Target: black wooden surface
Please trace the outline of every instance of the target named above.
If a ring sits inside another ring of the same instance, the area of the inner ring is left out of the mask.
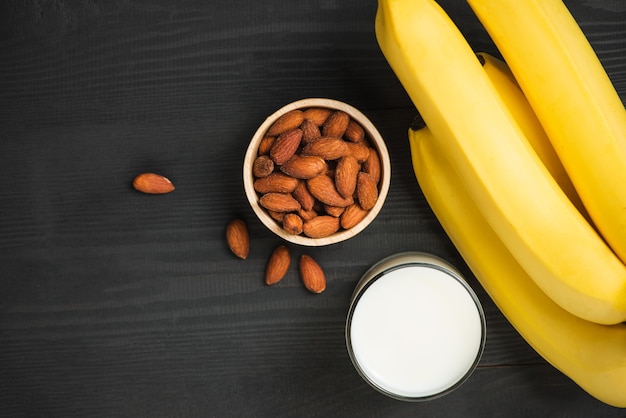
[[[427,206],[412,172],[406,132],[415,110],[378,49],[373,28],[377,2],[326,0],[306,2],[284,1],[3,0],[0,11],[0,417],[202,417],[245,416],[432,417],[617,417],[625,414],[594,399],[540,358],[504,319],[469,272]],[[326,97],[346,101],[367,114],[387,140],[394,171],[387,203],[374,223],[352,240],[324,248],[291,247],[293,257],[306,253],[317,259],[328,275],[328,288],[322,295],[312,295],[301,286],[295,262],[282,283],[269,289],[262,281],[269,252],[281,242],[256,220],[243,193],[241,166],[248,140],[265,117],[288,102],[307,97]],[[345,316],[353,287],[365,270],[383,257],[404,250],[428,251],[460,267],[479,296],[489,317],[486,352],[472,378],[458,390],[439,400],[418,404],[395,401],[378,394],[359,377],[349,361],[343,337]],[[620,0],[566,1],[592,42],[622,98],[626,98],[626,5]],[[441,1],[476,49],[497,53],[467,6],[460,0]],[[246,219],[252,238],[250,259],[240,261],[229,252],[224,240],[225,224],[235,216]],[[172,178],[178,190],[165,196],[146,196],[131,189],[132,177],[149,170]]]

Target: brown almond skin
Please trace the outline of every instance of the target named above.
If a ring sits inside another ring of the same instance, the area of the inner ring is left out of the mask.
[[[279,135],[287,131],[292,130],[300,126],[304,119],[304,114],[302,110],[296,109],[284,114],[277,119],[270,127],[267,132],[267,135],[274,136]]]
[[[318,125],[313,121],[309,119],[305,119],[300,126],[301,131],[302,129],[303,135],[302,140],[305,144],[310,142],[321,137],[321,132]]]
[[[345,229],[349,229],[355,226],[364,219],[368,212],[360,207],[357,201],[354,204],[347,207],[342,214],[340,218],[340,223],[341,227]]]
[[[349,141],[355,143],[363,143],[365,140],[365,133],[362,127],[359,123],[352,119],[351,118],[344,133],[344,138]]]
[[[302,137],[302,131],[298,128],[281,133],[277,138],[270,149],[269,154],[275,164],[280,165],[286,162],[294,155],[300,144]]]
[[[334,179],[325,174],[323,174],[307,180],[307,188],[314,197],[322,203],[330,206],[343,207],[348,206],[354,202],[353,197],[345,198],[337,191]]]
[[[372,178],[377,185],[380,180],[382,172],[381,164],[380,159],[378,154],[375,149],[370,148],[370,151],[367,160],[363,164],[363,171],[369,174]]]
[[[253,165],[253,175],[258,178],[262,177],[266,177],[271,174],[274,170],[274,162],[269,156],[265,155],[260,155],[254,160]]]
[[[311,142],[305,145],[302,150],[302,155],[313,155],[318,156],[326,160],[335,160],[347,155],[349,150],[346,141],[336,137],[323,136],[318,139]]]
[[[258,155],[264,155],[269,154],[269,152],[272,146],[276,139],[276,137],[274,136],[268,136],[266,135],[261,139],[257,152]]]
[[[339,230],[340,226],[340,219],[330,215],[319,215],[303,223],[303,233],[310,238],[322,238],[330,236]]]
[[[293,235],[300,235],[303,231],[303,219],[298,215],[294,213],[287,213],[284,217],[282,222],[283,228],[285,231]]]
[[[320,294],[326,289],[326,279],[324,271],[314,259],[304,253],[299,260],[299,267],[301,279],[306,289],[313,293]]]
[[[269,258],[265,273],[265,283],[268,285],[272,285],[278,283],[284,277],[287,272],[291,262],[291,256],[288,248],[283,245],[279,245],[273,252]]]
[[[298,179],[292,177],[279,172],[275,172],[265,177],[260,178],[254,181],[253,188],[259,193],[269,193],[273,192],[284,193],[290,193],[294,191],[298,185]]]
[[[315,156],[305,156],[295,155],[279,167],[283,173],[298,179],[308,179],[319,175],[327,169],[327,164],[321,157]]]
[[[359,172],[357,179],[357,199],[360,206],[365,210],[370,210],[375,204],[378,198],[378,192],[377,185],[369,174],[365,172]]]
[[[344,207],[337,207],[333,206],[325,205],[325,212],[329,215],[335,217],[340,217],[346,208]]]
[[[315,198],[309,191],[306,185],[306,181],[299,181],[298,185],[292,193],[293,197],[300,203],[303,209],[309,211],[312,209],[315,202]]]
[[[335,170],[335,182],[337,190],[344,198],[348,198],[352,197],[356,189],[357,180],[357,176],[361,168],[361,166],[355,157],[348,155],[340,159]]]
[[[322,126],[322,135],[325,136],[340,138],[344,135],[350,121],[350,117],[345,111],[337,110],[332,113],[327,119]]]
[[[260,197],[259,204],[266,209],[277,212],[294,212],[298,211],[301,207],[300,203],[291,196],[291,194],[285,193],[266,193]]]
[[[250,239],[246,223],[241,219],[233,219],[228,224],[226,228],[226,238],[228,246],[233,254],[242,259],[246,259],[249,254]]]
[[[351,155],[356,158],[359,163],[363,163],[368,159],[370,152],[374,152],[374,150],[364,144],[358,143],[347,142],[349,155]]]
[[[307,221],[314,218],[318,216],[318,212],[312,209],[308,210],[302,208],[296,213],[304,220],[302,221]]]
[[[133,184],[134,189],[140,192],[148,194],[164,194],[172,192],[175,188],[171,181],[165,177],[154,173],[144,173],[134,177]]]
[[[333,112],[333,110],[325,108],[320,108],[314,107],[316,108],[309,108],[304,111],[304,118],[313,121],[317,126],[322,126],[324,123]]]

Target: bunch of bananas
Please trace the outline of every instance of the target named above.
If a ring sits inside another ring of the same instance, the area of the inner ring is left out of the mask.
[[[434,0],[379,0],[376,22],[376,34],[381,50],[420,113],[420,122],[408,129],[414,168],[421,189],[448,235],[490,297],[526,341],[544,358],[599,401],[626,409],[626,219],[626,109],[585,35],[561,0],[467,0],[502,55],[504,62],[486,53],[475,53],[445,11]]]

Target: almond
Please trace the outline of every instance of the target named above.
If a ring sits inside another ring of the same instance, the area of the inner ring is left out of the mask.
[[[173,191],[175,188],[171,181],[165,177],[154,173],[143,173],[135,177],[133,181],[133,186],[137,191],[148,194],[165,194]]]
[[[350,120],[344,134],[344,138],[351,142],[356,143],[363,143],[365,140],[365,133],[361,125],[351,118]]]
[[[274,136],[279,135],[290,130],[292,130],[300,126],[300,125],[304,119],[304,115],[302,110],[296,109],[287,112],[278,118],[270,127],[267,132],[267,135]]]
[[[270,210],[267,210],[267,212],[271,218],[275,220],[281,224],[286,214],[285,212],[278,212]]]
[[[377,185],[369,174],[365,172],[359,172],[357,179],[357,198],[360,205],[364,210],[368,210],[372,208],[375,204],[378,198],[378,192]]]
[[[346,141],[339,138],[324,136],[305,145],[302,150],[302,155],[313,155],[318,156],[326,160],[335,160],[342,157],[348,153],[348,147]]]
[[[305,144],[310,142],[321,137],[321,133],[319,127],[316,123],[309,119],[305,119],[300,126],[301,131],[302,129],[303,135],[302,140]]]
[[[353,203],[353,197],[345,198],[337,191],[334,180],[326,174],[323,174],[307,180],[307,187],[311,194],[318,200],[324,204],[332,206],[345,207]]]
[[[365,162],[368,159],[370,152],[376,152],[365,144],[358,143],[346,142],[348,147],[348,153],[357,159],[358,162],[361,163]]]
[[[290,193],[294,191],[298,184],[298,180],[282,173],[276,172],[264,177],[254,180],[253,187],[257,192],[262,194],[274,192],[285,193]]]
[[[356,201],[354,204],[347,207],[342,214],[340,220],[341,227],[345,229],[349,229],[355,226],[364,219],[368,212],[360,207],[360,206]]]
[[[306,289],[313,293],[320,293],[324,291],[326,287],[326,278],[323,270],[315,260],[306,254],[302,254],[299,260],[299,267],[301,279]]]
[[[341,216],[345,209],[345,207],[338,207],[326,205],[324,209],[327,214],[334,217],[338,217],[337,218]]]
[[[246,223],[241,219],[233,219],[228,224],[226,228],[226,240],[231,252],[241,259],[246,259],[249,253],[250,240]]]
[[[288,270],[291,260],[291,256],[287,247],[283,245],[279,245],[273,252],[269,258],[265,273],[265,283],[268,285],[272,285],[280,281],[284,277]]]
[[[284,217],[282,223],[284,230],[293,235],[300,235],[303,231],[303,219],[298,215],[294,213],[287,213]]]
[[[299,128],[295,128],[279,135],[270,149],[269,154],[275,164],[280,165],[287,161],[294,155],[300,144],[302,136],[302,132]]]
[[[336,110],[329,116],[322,126],[322,135],[325,136],[340,138],[344,135],[350,121],[350,116],[345,112],[340,110]]]
[[[258,178],[261,177],[266,177],[274,171],[274,162],[269,156],[265,155],[260,155],[254,160],[253,165],[253,175]]]
[[[322,126],[327,119],[333,112],[333,110],[325,108],[319,108],[309,108],[304,111],[304,118],[313,121],[317,126]]]
[[[340,219],[330,215],[320,215],[304,222],[303,227],[303,233],[310,238],[322,238],[330,236],[339,230],[340,226]]]
[[[360,170],[360,165],[356,158],[350,155],[349,155],[342,158],[338,163],[335,172],[335,182],[337,190],[344,198],[348,198],[352,197],[355,191],[357,182],[357,176]]]
[[[276,138],[275,136],[269,136],[265,135],[261,140],[257,151],[258,155],[264,155],[269,154],[269,152]]]
[[[291,194],[285,193],[275,193],[267,193],[261,196],[259,200],[259,204],[266,209],[271,210],[277,212],[292,212],[297,211],[301,208],[300,203],[291,196]]]
[[[299,181],[298,185],[292,193],[293,197],[300,203],[303,209],[309,211],[312,209],[315,202],[315,198],[309,191],[304,181]]]
[[[326,170],[327,166],[325,161],[321,158],[317,156],[303,156],[295,155],[283,164],[280,168],[282,172],[292,177],[299,179],[308,179],[316,176]]]
[[[305,221],[312,219],[318,216],[318,215],[317,211],[313,210],[314,209],[307,210],[303,208],[302,208],[296,213]]]
[[[377,152],[373,149],[370,148],[370,151],[367,159],[363,165],[363,171],[369,174],[377,185],[380,180],[382,171],[380,159]]]

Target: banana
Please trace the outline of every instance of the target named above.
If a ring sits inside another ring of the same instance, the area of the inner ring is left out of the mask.
[[[602,325],[583,320],[563,310],[542,292],[501,242],[463,186],[458,176],[438,146],[442,139],[433,137],[428,127],[409,131],[409,135],[413,164],[419,184],[427,200],[443,227],[482,286],[506,318],[527,342],[549,363],[571,379],[584,390],[597,399],[612,406],[626,408],[626,324]]]
[[[524,135],[552,176],[569,199],[585,217],[587,221],[591,220],[577,192],[542,126],[508,66],[505,62],[485,52],[478,52],[477,55],[485,72],[521,129]]]
[[[575,315],[597,323],[614,324],[626,320],[626,268],[566,196],[540,160],[485,73],[471,48],[458,29],[434,0],[379,0],[375,25],[377,38],[383,53],[413,102],[435,136],[440,139],[442,149],[486,219],[508,249],[544,292],[565,309]]]
[[[626,110],[612,83],[582,30],[561,0],[468,0],[469,4],[491,37],[510,68],[544,128],[598,230],[618,256],[626,263],[626,193],[624,189],[626,182]]]

